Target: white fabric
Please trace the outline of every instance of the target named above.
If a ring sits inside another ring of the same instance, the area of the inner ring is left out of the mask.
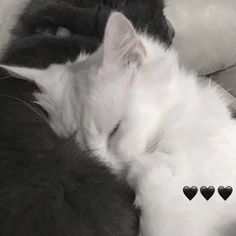
[[[236,64],[236,0],[165,0],[166,4],[165,13],[167,17],[174,26],[176,33],[173,44],[178,52],[180,60],[188,69],[193,70],[203,75],[212,73],[220,70],[224,70]],[[217,74],[216,76],[213,76],[213,80],[215,80],[233,95],[236,95],[236,69],[235,68]],[[236,102],[231,95],[227,94],[232,102],[232,106],[236,108]]]
[[[10,38],[10,31],[13,27],[17,21],[19,15],[22,11],[26,5],[30,0],[0,0],[0,58],[4,52],[5,49]]]
[[[174,47],[178,50],[181,61],[189,68],[197,71],[202,74],[208,74],[221,69],[224,69],[236,63],[236,49],[235,45],[236,39],[236,22],[235,18],[236,14],[236,0],[178,0],[166,0],[166,4],[165,13],[167,17],[173,25],[176,31],[176,35],[173,43]]]

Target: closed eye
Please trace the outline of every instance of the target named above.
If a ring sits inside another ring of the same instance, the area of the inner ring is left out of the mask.
[[[109,135],[109,139],[110,139],[114,136],[118,129],[120,125],[120,122],[118,122],[116,126],[114,128]]]

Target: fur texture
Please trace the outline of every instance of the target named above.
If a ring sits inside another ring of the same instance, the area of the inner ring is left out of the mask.
[[[191,70],[197,71],[200,74],[204,75],[228,68],[236,63],[235,40],[236,42],[236,25],[235,21],[236,7],[236,2],[233,0],[227,0],[223,1],[219,0],[197,0],[199,1],[191,0],[165,0],[166,5],[165,12],[166,17],[171,21],[176,31],[176,36],[172,44],[179,53],[180,61],[186,67]]]
[[[45,71],[41,71],[24,68],[5,67],[10,71],[35,82],[41,87],[43,92],[35,95],[39,103],[52,115],[57,114],[57,119],[51,119],[51,126],[59,133],[54,123],[65,125],[64,134],[74,129],[85,135],[76,137],[79,144],[84,139],[89,146],[94,148],[97,158],[120,173],[124,170],[127,175],[127,181],[136,189],[136,204],[141,207],[141,231],[143,236],[152,236],[187,235],[206,236],[235,235],[235,213],[236,201],[232,195],[226,202],[216,193],[208,203],[200,194],[190,203],[183,193],[183,187],[187,185],[200,187],[204,186],[229,186],[236,187],[235,161],[236,145],[235,141],[236,125],[227,107],[227,103],[223,101],[217,89],[194,75],[187,72],[179,66],[176,54],[173,49],[167,49],[151,38],[144,35],[137,35],[130,22],[119,13],[114,13],[108,22],[103,46],[94,54],[85,58],[80,58],[77,63],[56,67],[54,66]],[[76,93],[81,95],[82,87],[86,98],[81,104],[81,99],[75,100]],[[65,112],[59,113],[54,112],[54,106]],[[49,81],[44,79],[47,75],[56,79]],[[83,78],[89,85],[81,87]],[[105,111],[109,112],[107,116],[99,116]],[[69,123],[76,125],[70,130]],[[76,116],[77,111],[85,116]],[[64,114],[68,116],[63,120]]]
[[[133,204],[134,200],[134,194],[121,177],[117,179],[99,158],[103,155],[97,155],[85,141],[82,150],[78,144],[77,140],[84,140],[77,130],[74,130],[73,122],[64,123],[74,110],[67,109],[70,101],[65,99],[60,93],[63,89],[63,83],[67,77],[64,68],[54,65],[49,70],[51,74],[46,78],[49,83],[54,81],[59,87],[52,86],[53,97],[48,100],[44,97],[44,106],[50,109],[50,103],[56,102],[59,106],[55,106],[49,113],[39,105],[35,103],[33,94],[38,94],[43,100],[44,89],[38,84],[39,88],[29,82],[15,79],[16,75],[12,76],[0,69],[0,105],[1,109],[0,126],[0,201],[0,235],[4,236],[71,235],[117,235],[121,236],[138,234],[139,226],[136,209]],[[83,51],[90,52],[96,49],[101,40],[107,15],[120,1],[108,1],[98,5],[98,1],[71,1],[32,1],[18,20],[18,24],[12,32],[12,39],[3,57],[2,62],[17,65],[42,68],[56,62],[61,63],[69,60],[73,60]],[[166,43],[170,42],[168,26],[162,13],[163,7],[162,1],[125,1],[122,6],[138,28],[148,25],[149,32],[161,37],[168,39]],[[83,26],[85,21],[95,30],[97,26],[100,33],[87,30]],[[49,122],[54,120],[53,116],[60,117],[60,121],[56,119],[57,125],[51,129]],[[107,111],[103,109],[104,113],[95,118],[99,121],[106,117]],[[63,106],[66,110],[60,110],[60,98],[65,102]],[[76,94],[75,104],[83,96]],[[97,19],[104,19],[103,23],[98,26]],[[75,95],[68,90],[63,95]],[[82,104],[87,97],[86,91],[80,90],[85,95]],[[102,80],[99,91],[103,92]],[[107,131],[112,134],[114,127]],[[153,20],[155,14],[159,16],[160,22],[157,17]],[[75,26],[74,30],[70,29],[70,25]],[[58,77],[64,75],[58,83]],[[17,11],[21,12],[21,8],[16,8]],[[17,17],[11,23],[13,26]],[[59,73],[54,73],[54,68]],[[110,124],[114,126],[114,120]],[[87,111],[92,107],[88,106]],[[58,89],[56,93],[54,88]],[[109,104],[108,100],[105,104]]]
[[[69,60],[75,60],[78,55],[82,52],[94,52],[102,42],[104,30],[108,16],[112,10],[117,9],[121,11],[130,19],[137,29],[144,29],[150,34],[161,39],[164,43],[169,44],[172,42],[173,34],[173,28],[169,26],[163,13],[164,4],[162,0],[150,0],[146,1],[140,0],[124,0],[120,1],[114,0],[105,1],[97,0],[81,1],[62,0],[64,1],[50,0],[32,0],[27,6],[18,19],[18,21],[12,32],[12,39],[6,50],[6,54],[3,56],[2,61],[7,64],[24,65],[34,67],[46,67],[53,63],[64,63]],[[66,29],[68,33],[61,37],[59,31],[60,28]]]
[[[139,228],[139,224],[136,211],[133,205],[134,199],[134,194],[122,179],[118,180],[107,168],[100,164],[90,152],[81,150],[71,135],[66,138],[61,138],[49,127],[47,113],[42,108],[34,103],[33,92],[38,92],[37,87],[27,82],[16,80],[1,70],[0,89],[0,105],[1,109],[0,124],[0,209],[0,236],[63,236],[70,235],[74,236],[83,235],[89,236],[96,235],[117,235],[121,236],[130,235],[137,236]]]

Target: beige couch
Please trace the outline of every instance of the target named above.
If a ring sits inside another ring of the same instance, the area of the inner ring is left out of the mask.
[[[236,99],[232,96],[236,96],[236,13],[236,0],[165,0],[166,4],[165,13],[167,17],[172,23],[176,31],[176,35],[173,44],[177,50],[181,61],[188,69],[196,71],[202,75],[212,75],[212,79],[222,86],[226,90],[225,94],[231,102],[233,107],[236,109]]]

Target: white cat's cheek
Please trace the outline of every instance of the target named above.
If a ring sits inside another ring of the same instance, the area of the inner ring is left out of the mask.
[[[121,158],[121,161],[128,162],[133,162],[133,160],[137,158],[136,157],[141,155],[145,153],[146,151],[146,143],[139,131],[136,127],[128,122],[129,123],[121,124],[119,128],[115,134],[110,141],[112,150],[117,156]]]
[[[150,191],[150,189],[154,189],[158,186],[162,185],[164,181],[165,182],[171,181],[175,176],[175,172],[172,166],[170,166],[166,160],[160,155],[162,154],[145,154],[147,155],[135,156],[134,155],[133,160],[130,165],[128,177],[129,182],[138,189],[142,189],[142,191]]]
[[[136,158],[134,157],[143,154],[145,150],[145,144],[139,141],[141,140],[137,139],[132,139],[132,135],[128,135],[123,138],[124,139],[119,139],[114,145],[114,149],[117,154],[122,157],[127,159],[127,160],[131,161]]]

